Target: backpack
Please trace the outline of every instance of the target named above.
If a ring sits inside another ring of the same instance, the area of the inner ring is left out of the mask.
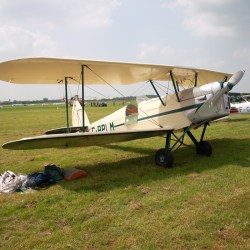
[[[57,182],[54,182],[56,181],[50,180],[50,178],[43,173],[34,173],[30,175],[29,176],[29,186],[27,186],[34,189],[41,188],[45,188]]]
[[[60,180],[64,179],[64,177],[63,170],[59,167],[53,164],[50,164],[45,166],[45,176],[46,176],[51,180],[55,181],[56,182]]]

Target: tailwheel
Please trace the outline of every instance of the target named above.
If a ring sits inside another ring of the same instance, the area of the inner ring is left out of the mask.
[[[163,149],[159,149],[156,153],[155,157],[155,161],[156,165],[167,168],[171,168],[173,164],[173,157],[171,152],[165,148],[161,148]]]
[[[196,153],[200,155],[206,156],[210,157],[208,156],[211,156],[212,152],[212,147],[210,143],[206,141],[200,141],[196,147]]]

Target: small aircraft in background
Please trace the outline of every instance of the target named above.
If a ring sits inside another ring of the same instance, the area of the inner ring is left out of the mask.
[[[97,121],[90,123],[84,107],[77,99],[73,102],[72,115],[72,127],[69,126],[68,111],[68,102],[66,101],[66,127],[47,131],[45,135],[21,139],[5,143],[2,147],[8,149],[32,149],[70,147],[80,147],[106,144],[157,136],[165,136],[166,143],[164,148],[159,149],[155,156],[155,163],[160,166],[167,167],[173,167],[173,151],[184,145],[184,136],[189,136],[195,146],[197,154],[207,156],[212,155],[212,147],[204,138],[205,133],[208,123],[229,115],[230,111],[230,104],[228,93],[243,77],[245,71],[241,70],[233,74],[200,69],[161,65],[113,62],[44,58],[31,58],[8,61],[0,63],[0,80],[16,83],[29,84],[49,84],[64,81],[66,99],[68,101],[67,88],[69,83],[82,82],[82,103],[84,103],[84,84],[106,84],[110,85],[121,84],[131,84],[146,81],[154,90],[157,97],[141,101],[138,105],[130,104]],[[157,81],[172,83],[174,90],[172,94],[166,93],[160,96],[157,86]],[[200,137],[196,139],[190,128],[197,128],[203,126]],[[183,131],[179,136],[175,131]]]
[[[231,108],[230,113],[237,114],[248,114],[246,113],[250,114],[250,95],[245,95],[241,96],[238,96],[236,102],[232,103],[231,104]]]

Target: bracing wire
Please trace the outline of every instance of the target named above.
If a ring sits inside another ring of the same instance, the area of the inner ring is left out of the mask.
[[[86,85],[83,86],[98,94],[103,97],[107,99],[109,99],[109,98],[101,93]],[[79,79],[79,82],[77,92],[79,92],[80,81]],[[79,78],[80,79],[81,75]]]
[[[146,83],[145,81],[143,85],[138,87],[134,92],[133,90],[133,95],[135,95],[136,96],[139,91],[144,90],[144,91],[150,86],[146,84],[149,82],[147,80]],[[147,86],[146,87],[146,88],[143,87]]]
[[[71,89],[68,85],[68,89],[70,93],[70,97],[72,97],[73,96],[71,90]]]
[[[169,91],[175,92],[169,88],[169,83],[168,81],[168,86],[167,87],[162,84],[161,84],[158,82],[154,81],[155,85],[157,85],[158,88],[165,93],[168,94],[168,90]]]
[[[152,118],[151,117],[149,121],[153,123],[161,128],[164,127],[162,125]],[[149,115],[144,111],[138,107],[139,110],[147,117],[149,117]]]
[[[89,66],[84,66],[86,67],[94,74],[102,80],[113,89],[119,94],[123,97],[127,97],[124,95],[110,84],[104,79],[90,68]]]
[[[61,82],[58,82],[59,92],[59,98],[61,99],[63,97],[64,91],[63,91]]]
[[[85,87],[100,95],[106,99],[110,99],[108,97],[104,95],[90,87],[86,85]]]
[[[125,95],[124,95],[119,91],[115,88],[109,83],[99,75],[90,68],[91,67],[86,66],[90,71],[102,80],[113,89],[123,97],[127,98],[126,97]],[[156,125],[162,128],[162,125],[160,124],[152,118],[150,118],[150,120],[148,121],[150,121]],[[149,115],[144,111],[138,107],[139,110],[147,117],[149,117]]]

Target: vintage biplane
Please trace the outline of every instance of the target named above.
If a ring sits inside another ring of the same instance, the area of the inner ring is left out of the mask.
[[[73,101],[72,118],[73,126],[69,126],[68,108],[68,102],[66,101],[66,127],[50,130],[44,135],[22,139],[5,143],[2,147],[6,149],[31,149],[92,146],[157,136],[165,136],[165,148],[160,149],[156,152],[155,161],[157,165],[170,168],[173,164],[173,157],[172,152],[181,145],[185,145],[183,138],[187,135],[193,141],[197,154],[208,156],[212,155],[212,147],[204,138],[207,126],[210,122],[228,115],[230,111],[230,102],[227,94],[240,80],[244,74],[244,69],[234,74],[225,73],[200,69],[171,66],[129,63],[82,60],[43,58],[32,58],[8,61],[0,63],[0,80],[20,84],[52,84],[64,81],[66,100],[68,99],[67,89],[69,84],[81,81],[82,87],[82,100],[84,104],[84,84],[106,84],[114,86],[118,84],[131,84],[145,81],[154,89],[156,98],[142,101],[136,105],[130,104],[93,123],[89,122],[84,106],[80,104],[78,100]],[[160,81],[172,83],[173,93],[160,95],[156,82]],[[190,128],[202,127],[200,138],[196,139]],[[183,131],[178,137],[175,131]]]

